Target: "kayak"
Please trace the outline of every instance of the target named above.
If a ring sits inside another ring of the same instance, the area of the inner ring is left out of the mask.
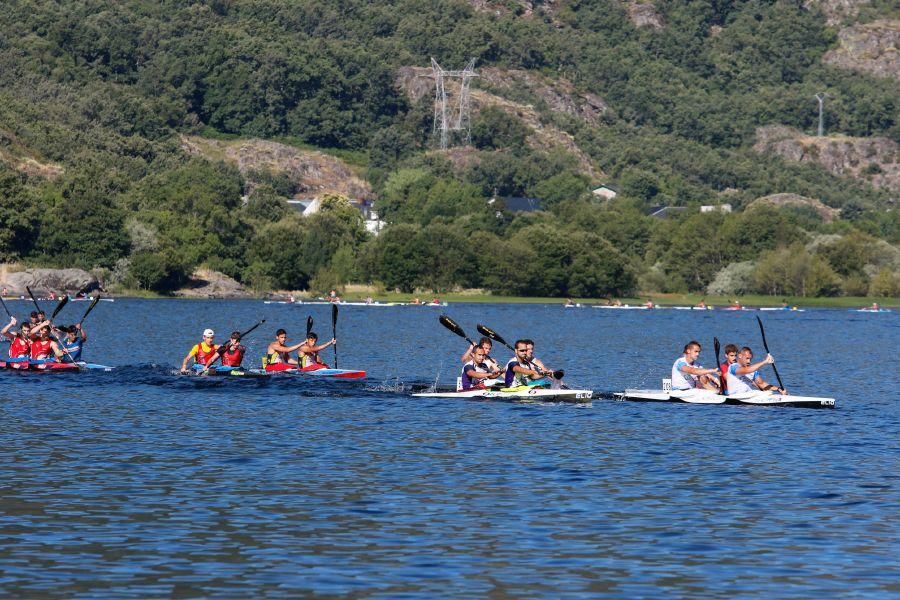
[[[113,368],[109,366],[83,362],[69,363],[42,360],[37,361],[10,359],[0,360],[0,368],[5,368],[13,370],[35,372],[80,372],[86,370],[93,370],[112,371]]]
[[[874,313],[888,313],[893,312],[892,309],[874,309],[869,308],[865,309],[851,309],[851,312]]]
[[[525,401],[559,402],[585,403],[590,402],[593,394],[592,390],[576,389],[554,389],[529,386],[519,386],[517,387],[494,389],[443,390],[413,393],[412,397],[427,398],[462,398],[492,400]]]
[[[252,370],[255,372],[263,372],[269,374],[274,373],[297,374],[307,375],[321,377],[328,377],[344,379],[361,379],[366,377],[366,372],[361,370],[339,369],[334,369],[325,367],[318,365],[313,365],[300,369],[295,365],[284,363],[277,363],[279,364],[266,365],[263,370]]]
[[[216,366],[212,368],[205,373],[202,373],[202,367],[198,365],[194,365],[192,369],[192,374],[196,376],[207,377],[229,377],[254,378],[261,379],[270,377],[270,374],[262,371],[250,369],[245,369],[241,367]]]
[[[607,309],[630,310],[649,310],[649,307],[645,306],[636,306],[624,305],[620,306],[610,305],[593,305],[593,308]]]
[[[613,394],[617,400],[624,400],[644,402],[679,402],[695,404],[716,404],[770,406],[780,406],[814,408],[835,408],[836,399],[831,398],[804,396],[784,395],[760,391],[729,395],[721,395],[711,391],[703,390],[675,390],[669,391],[661,390],[627,389],[623,392]]]

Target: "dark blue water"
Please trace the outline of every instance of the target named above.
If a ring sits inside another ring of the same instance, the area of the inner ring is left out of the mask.
[[[175,377],[174,370],[205,327],[214,327],[220,339],[265,317],[268,323],[246,340],[258,357],[278,326],[297,339],[311,313],[323,338],[330,333],[330,307],[265,305],[260,302],[119,300],[100,304],[87,320],[87,360],[118,366],[114,373],[0,375],[0,596],[295,596],[315,594],[361,597],[736,597],[890,596],[900,592],[897,517],[900,513],[896,350],[900,315],[820,311],[762,314],[784,383],[796,394],[835,396],[836,410],[627,403],[602,398],[585,407],[410,398],[410,385],[454,381],[464,343],[437,323],[438,309],[342,307],[338,329],[340,367],[367,369],[365,382],[332,382],[286,377],[266,382]],[[564,309],[560,306],[458,306],[444,309],[473,336],[480,321],[509,339],[532,337],[545,364],[566,370],[568,383],[602,392],[632,387],[658,387],[686,341],[696,337],[705,347],[700,361],[712,365],[712,336],[763,351],[754,313]],[[86,305],[74,304],[58,320],[76,322]],[[31,307],[13,301],[11,309],[23,315]]]

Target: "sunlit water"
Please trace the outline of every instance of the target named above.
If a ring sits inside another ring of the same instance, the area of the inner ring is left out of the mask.
[[[323,339],[331,334],[330,307],[270,305],[248,301],[120,301],[100,304],[87,320],[86,360],[117,366],[113,373],[31,374],[0,372],[0,593],[4,596],[293,596],[302,595],[401,596],[584,597],[887,596],[900,592],[897,522],[900,513],[896,350],[900,315],[821,310],[802,313],[761,313],[784,383],[796,393],[837,397],[836,410],[615,402],[605,394],[587,407],[410,398],[409,386],[455,380],[465,343],[437,323],[439,309],[342,307],[338,324],[338,366],[369,371],[363,383],[283,376],[266,381],[212,380],[175,376],[175,368],[206,326],[215,328],[220,339],[265,317],[268,322],[249,337],[253,366],[277,327],[287,328],[291,340],[302,334],[309,313]],[[602,393],[629,387],[658,387],[686,341],[696,338],[705,345],[700,361],[712,365],[712,336],[763,351],[754,313],[564,309],[560,306],[451,306],[444,309],[474,338],[481,322],[508,338],[531,337],[548,366],[566,369],[568,384]],[[86,305],[67,306],[60,321],[77,322]],[[22,301],[9,306],[21,316],[32,308]],[[495,347],[494,355],[505,360],[510,352]]]

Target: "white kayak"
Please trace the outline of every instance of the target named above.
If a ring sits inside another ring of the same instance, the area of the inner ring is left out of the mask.
[[[593,395],[592,390],[578,389],[553,389],[530,386],[520,386],[515,388],[485,389],[431,391],[412,393],[412,397],[433,398],[459,398],[517,401],[553,402],[564,402],[583,403],[590,402]]]
[[[623,305],[619,306],[613,305],[593,305],[593,308],[606,309],[631,310],[649,310],[649,307],[645,306],[637,306]]]
[[[654,402],[682,402],[696,404],[720,404],[766,406],[779,406],[817,408],[834,408],[837,401],[833,398],[789,395],[782,395],[769,392],[758,391],[724,396],[708,390],[674,390],[670,391],[660,390],[627,389],[614,395],[619,400]]]

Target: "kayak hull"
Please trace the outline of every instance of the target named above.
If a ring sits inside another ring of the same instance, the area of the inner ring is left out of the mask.
[[[443,391],[421,392],[412,394],[413,397],[426,398],[458,398],[492,400],[521,401],[586,403],[591,401],[593,394],[592,390],[577,389],[553,389],[523,386],[516,388],[505,388],[498,390],[490,389],[475,389],[455,391]]]
[[[680,402],[696,404],[717,404],[767,406],[777,406],[811,408],[834,408],[837,401],[833,398],[804,396],[782,395],[769,392],[751,392],[726,396],[703,390],[669,391],[659,390],[628,389],[613,396],[618,400],[623,400],[643,402]]]
[[[294,374],[343,379],[361,379],[366,377],[366,372],[361,370],[335,369],[319,366],[315,366],[315,368],[308,368],[298,369],[296,365],[292,365],[285,363],[279,363],[266,366],[263,372],[268,373],[277,373]]]

